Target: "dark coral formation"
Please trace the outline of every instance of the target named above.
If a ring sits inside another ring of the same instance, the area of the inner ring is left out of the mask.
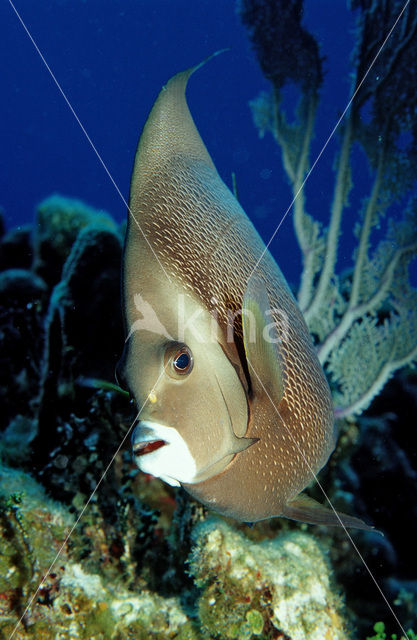
[[[417,435],[413,418],[417,413],[417,376],[411,372],[400,375],[388,385],[383,395],[377,399],[361,423],[360,437],[349,462],[350,473],[355,481],[364,507],[377,528],[383,530],[385,537],[369,548],[367,556],[369,566],[390,601],[394,602],[396,611],[406,627],[415,626],[417,606],[417,587],[415,553],[415,541],[417,537]],[[363,567],[358,567],[354,575],[350,575],[346,581],[349,585],[349,591],[354,594],[355,604],[367,597],[367,587],[358,588],[357,576],[359,571],[363,576],[361,583],[365,584]],[[375,603],[372,619],[387,620],[385,603],[381,600]],[[351,587],[354,580],[356,587],[355,592]]]
[[[42,335],[43,329],[42,318],[46,311],[48,300],[48,293],[46,284],[40,277],[28,270],[21,268],[6,268],[0,275],[0,330],[2,339],[0,345],[0,399],[2,407],[0,418],[0,429],[5,429],[16,415],[23,415],[29,418],[34,416],[34,403],[39,390],[39,367],[42,360]],[[8,236],[4,239],[7,243]]]
[[[358,35],[355,55],[357,67],[357,83],[358,93],[356,97],[357,104],[361,106],[370,101],[369,107],[372,119],[371,127],[384,137],[384,143],[393,144],[400,131],[411,130],[412,138],[408,151],[415,156],[417,149],[417,125],[415,118],[417,99],[413,78],[417,72],[417,14],[414,2],[404,3],[400,0],[376,3],[369,0],[352,0],[351,4],[353,9],[361,9],[358,13]],[[366,83],[359,87],[360,82],[364,77],[367,73]],[[401,17],[398,28],[393,28],[396,22]]]
[[[248,29],[250,37],[260,65],[265,77],[269,79],[276,88],[281,88],[286,82],[291,81],[299,86],[306,92],[311,91],[316,92],[322,81],[322,61],[317,43],[313,36],[301,25],[303,13],[303,0],[239,0],[238,9],[243,23]],[[291,39],[287,38],[290,33]]]
[[[417,387],[415,374],[409,371],[395,376],[364,417],[341,426],[342,431],[336,452],[321,475],[321,480],[328,490],[336,509],[353,511],[375,526],[375,534],[353,533],[355,542],[369,569],[405,628],[416,627],[417,587],[415,553],[415,541],[417,533],[417,462],[414,417],[417,413]],[[397,633],[396,624],[361,559],[353,548],[343,531],[333,532],[329,548],[338,581],[343,585],[346,597],[346,604],[355,615],[355,627],[361,632],[358,637],[365,637],[370,631],[375,620],[384,620],[387,630]],[[315,487],[314,494],[320,500],[320,491]]]
[[[0,246],[0,330],[3,339],[0,348],[1,376],[0,461],[9,467],[0,467],[2,485],[0,511],[0,530],[6,551],[4,575],[14,575],[2,585],[4,612],[15,623],[78,515],[84,515],[62,551],[62,558],[49,581],[55,585],[51,591],[45,585],[35,599],[34,604],[49,604],[62,593],[61,587],[70,574],[60,568],[70,558],[72,563],[82,562],[83,571],[99,572],[105,588],[108,581],[140,593],[146,586],[170,593],[181,591],[190,582],[182,567],[187,552],[176,554],[175,543],[190,532],[179,523],[170,526],[176,499],[157,482],[150,491],[131,463],[128,441],[121,445],[134,419],[134,412],[127,395],[115,383],[115,369],[123,346],[124,336],[120,306],[120,273],[123,237],[118,227],[108,213],[95,211],[81,202],[53,196],[39,205],[35,226],[16,229],[4,234]],[[39,626],[37,606],[32,606],[24,621],[33,637],[50,637],[46,630],[56,614]],[[58,501],[55,506],[44,497],[32,497],[36,486],[29,476],[10,467],[23,469],[42,483],[50,497]],[[49,526],[55,508],[63,517],[59,530]],[[19,483],[12,479],[20,473],[20,491],[11,488]],[[36,518],[43,498],[46,512]],[[74,612],[74,603],[68,602],[63,609]],[[144,503],[135,494],[135,485],[145,499]],[[92,597],[80,594],[86,606]],[[110,601],[112,596],[107,590],[102,599]],[[91,495],[91,501],[85,513],[82,509]],[[106,618],[106,604],[99,616]],[[163,625],[159,637],[164,638]]]
[[[0,254],[3,270],[0,275],[1,330],[3,338],[0,356],[1,360],[2,428],[11,442],[13,428],[22,431],[22,423],[36,423],[36,428],[30,430],[30,453],[27,457],[27,467],[47,479],[48,489],[57,498],[71,500],[78,491],[91,492],[93,484],[85,471],[97,457],[96,470],[102,470],[115,450],[130,416],[127,404],[123,407],[117,394],[97,394],[97,390],[82,386],[83,379],[94,378],[113,381],[115,367],[123,340],[123,330],[119,306],[122,239],[113,220],[103,212],[95,212],[78,202],[53,196],[40,205],[35,226],[31,231],[27,228],[8,232],[0,246]],[[8,446],[6,455],[11,462],[14,452]],[[21,457],[22,452],[16,447],[16,454]],[[108,423],[103,419],[107,409]],[[19,435],[23,447],[25,437]]]

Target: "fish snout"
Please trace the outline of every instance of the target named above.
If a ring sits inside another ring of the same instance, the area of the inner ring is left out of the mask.
[[[137,425],[132,434],[131,443],[134,460],[138,467],[144,472],[160,478],[171,485],[177,486],[181,483],[189,483],[194,481],[196,474],[196,463],[185,441],[176,429],[148,420],[142,420]]]

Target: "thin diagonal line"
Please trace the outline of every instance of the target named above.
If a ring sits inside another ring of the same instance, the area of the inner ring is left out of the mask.
[[[407,0],[390,30],[356,89],[336,123],[309,170],[282,217],[280,221],[261,254],[258,260],[253,268],[249,277],[255,272],[282,225],[288,215],[310,176],[324,152],[350,107],[356,96],[376,62],[387,42],[402,16],[410,1],[411,0]]]
[[[109,170],[82,123],[57,79],[35,41],[18,11],[11,0],[8,1],[46,68],[66,103],[89,143],[120,197],[127,208],[131,216],[160,266],[166,277],[170,281],[169,277],[141,228],[137,220]],[[147,397],[138,413],[119,445],[76,520],[63,542],[54,559],[44,575],[36,590],[14,628],[9,638],[11,640],[15,634],[24,617],[27,613],[44,583],[47,576],[52,570],[78,524],[108,472],[120,450],[123,446],[139,416],[147,403],[149,398]],[[155,388],[164,372],[163,369],[154,386]]]
[[[11,0],[7,0],[15,13],[30,40],[59,91],[90,145],[110,180],[142,235],[160,266],[168,281],[171,281],[168,274],[164,268],[150,243],[143,231],[137,219],[130,208],[128,203],[122,193],[111,173],[93,142],[68,98],[41,51],[19,13]]]
[[[24,29],[66,103],[119,195],[158,262],[167,278],[170,279],[151,246],[118,186],[75,111],[70,102],[16,8],[11,0],[8,1]],[[409,3],[410,0],[407,0],[402,10],[358,86],[326,141],[270,239],[252,271],[251,276],[257,268],[297,198],[325,150],[357,94],[367,77]],[[11,640],[42,586],[47,576],[51,571],[80,520],[130,433],[140,414],[148,401],[147,398],[122,440],[93,491],[84,506],[76,521],[70,530],[47,571],[8,639]],[[306,459],[303,452],[295,440],[255,370],[251,365],[252,369],[284,426],[290,438],[297,447],[320,489],[331,507],[354,548],[406,638],[408,637],[399,620],[360,552],[332,504],[325,491]],[[158,379],[156,385],[159,381],[162,372]]]
[[[338,520],[341,526],[344,530],[350,542],[366,569],[388,608],[396,621],[405,637],[409,640],[409,638],[402,625],[379,584],[366,562],[343,522],[324,489],[317,476],[311,467],[305,456],[303,451],[299,444],[292,434],[281,415],[274,402],[248,358],[247,359],[250,367],[268,398],[285,429],[289,437],[298,450],[314,479],[315,480]]]
[[[20,624],[30,608],[48,576],[52,570],[78,524],[86,510],[117,456],[130,434],[132,429],[149,400],[149,395],[148,395],[130,426],[101,476],[90,496],[81,511],[78,517],[65,538],[54,559],[44,575],[35,592],[31,598],[24,611],[15,626],[9,638],[11,640],[15,634]],[[165,372],[163,368],[153,388],[151,389],[155,389]]]
[[[411,0],[407,0],[390,30],[356,89],[336,123],[293,198],[251,272],[250,277],[255,272],[264,256],[305,185],[339,126],[378,58],[402,16],[408,5]],[[329,498],[323,487],[306,459],[302,450],[284,421],[273,401],[254,368],[250,365],[252,370],[270,401],[274,409],[292,441],[296,446],[308,467],[323,494],[345,532],[350,542],[371,578],[389,610],[403,633],[405,638],[410,639],[375,577],[366,562]]]

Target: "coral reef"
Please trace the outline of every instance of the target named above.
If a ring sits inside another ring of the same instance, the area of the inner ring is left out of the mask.
[[[202,591],[198,601],[198,612],[205,638],[249,639],[259,637],[298,640],[346,640],[349,636],[341,600],[331,579],[331,572],[326,555],[312,536],[299,532],[291,532],[263,542],[250,542],[244,535],[222,521],[210,519],[196,526],[193,536],[195,544],[190,561],[191,572]]]
[[[18,268],[6,268],[0,275],[0,334],[2,338],[0,345],[0,399],[2,406],[0,417],[0,429],[4,429],[16,415],[27,416],[30,420],[34,415],[34,400],[38,394],[39,384],[39,363],[42,358],[42,317],[45,312],[48,299],[47,286],[41,278],[29,270]]]
[[[9,231],[0,242],[0,258],[4,269],[0,274],[0,316],[2,376],[0,392],[3,407],[0,426],[0,458],[2,463],[28,471],[39,480],[57,502],[53,503],[42,494],[34,500],[35,481],[20,471],[20,482],[12,482],[14,471],[0,466],[1,474],[10,490],[3,489],[3,542],[7,551],[3,559],[11,564],[1,574],[9,577],[1,590],[14,618],[22,613],[77,514],[84,514],[68,546],[64,545],[52,582],[64,585],[59,567],[82,564],[84,573],[99,574],[103,584],[123,582],[124,588],[142,591],[145,583],[161,585],[158,557],[171,557],[170,569],[177,564],[165,536],[160,534],[163,516],[131,494],[137,472],[132,469],[129,453],[124,449],[117,453],[124,436],[133,419],[133,411],[125,394],[113,383],[115,367],[124,341],[120,307],[120,272],[122,235],[111,217],[77,201],[55,196],[40,204],[33,229]],[[27,635],[41,637],[39,628],[27,623]],[[51,530],[48,523],[54,520],[55,514],[67,519]],[[68,617],[59,623],[69,630],[74,621]],[[43,615],[45,635],[52,621]],[[90,595],[79,596],[91,604]],[[90,496],[89,508],[85,513],[84,508]],[[172,517],[172,497],[168,510]],[[38,595],[34,604],[43,603]]]
[[[74,526],[75,518],[63,505],[47,497],[44,491],[29,475],[17,470],[2,468],[0,474],[0,594],[0,637],[22,639],[30,637],[42,640],[65,638],[139,639],[192,638],[188,631],[191,624],[183,611],[178,597],[165,598],[149,591],[143,585],[135,592],[127,588],[128,583],[107,557],[108,566],[92,573],[76,559],[82,560],[83,536],[78,529],[67,539]],[[98,542],[102,533],[103,520],[96,518],[90,534]],[[102,563],[106,562],[104,538],[101,542]]]
[[[36,223],[34,230],[34,258],[33,267],[36,273],[40,274],[49,284],[54,284],[61,279],[62,268],[81,230],[88,227],[93,228],[102,227],[117,234],[117,227],[114,221],[107,212],[93,209],[80,200],[67,198],[56,194],[47,198],[38,205]]]
[[[3,239],[0,248],[4,269],[0,275],[0,329],[4,337],[0,354],[2,365],[1,391],[3,404],[1,425],[4,432],[0,442],[5,458],[10,462],[18,458],[24,464],[25,451],[31,468],[47,478],[49,491],[61,499],[66,496],[69,501],[80,491],[90,494],[97,480],[85,471],[93,461],[98,471],[103,470],[108,459],[99,455],[99,451],[115,451],[121,438],[120,426],[131,416],[128,404],[120,394],[88,388],[82,381],[97,377],[112,382],[123,335],[119,306],[119,280],[122,238],[113,220],[103,212],[98,212],[76,201],[54,196],[40,204],[33,233],[9,232]],[[32,255],[32,262],[23,269],[23,260],[19,263],[18,255]],[[9,251],[10,244],[21,247],[19,251]],[[95,419],[101,411],[101,422]]]
[[[126,551],[121,556],[108,548],[106,542],[108,525],[98,512],[89,516],[82,527],[75,527],[76,518],[64,505],[47,497],[43,488],[27,474],[19,470],[2,467],[0,475],[0,612],[0,637],[48,639],[73,637],[88,640],[94,637],[106,639],[147,639],[208,640],[218,638],[253,638],[301,640],[307,637],[313,640],[343,640],[348,638],[341,597],[337,594],[326,555],[312,536],[297,532],[287,533],[273,540],[255,543],[223,521],[210,519],[194,526],[192,534],[193,548],[188,567],[196,585],[187,605],[178,595],[164,596],[150,590],[145,580],[135,577],[133,582]],[[97,548],[100,557],[93,558],[92,546]]]

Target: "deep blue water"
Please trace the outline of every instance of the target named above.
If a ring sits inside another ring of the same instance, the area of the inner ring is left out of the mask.
[[[236,173],[241,203],[265,239],[269,238],[291,201],[290,194],[281,165],[280,154],[270,135],[260,141],[247,103],[268,86],[260,71],[245,30],[237,14],[234,0],[34,0],[15,0],[14,5],[124,196],[128,197],[130,175],[137,141],[147,115],[160,88],[174,73],[198,62],[217,49],[231,47],[230,51],[210,62],[191,80],[188,94],[190,107],[201,134],[223,179],[231,186],[231,171]],[[0,2],[1,144],[0,169],[0,206],[5,210],[7,227],[31,221],[36,203],[54,192],[83,199],[91,205],[109,210],[119,221],[126,217],[125,205],[109,179],[8,1]],[[306,3],[305,22],[321,43],[326,73],[313,153],[318,153],[346,104],[350,90],[349,61],[353,40],[354,19],[342,0],[311,0]],[[332,168],[336,146],[336,139],[327,149],[309,181],[309,211],[326,222],[332,190]],[[289,215],[271,248],[288,280],[298,280],[299,256]],[[341,247],[342,259],[350,260],[352,245],[349,232]],[[360,197],[355,195],[352,202],[355,207]]]

